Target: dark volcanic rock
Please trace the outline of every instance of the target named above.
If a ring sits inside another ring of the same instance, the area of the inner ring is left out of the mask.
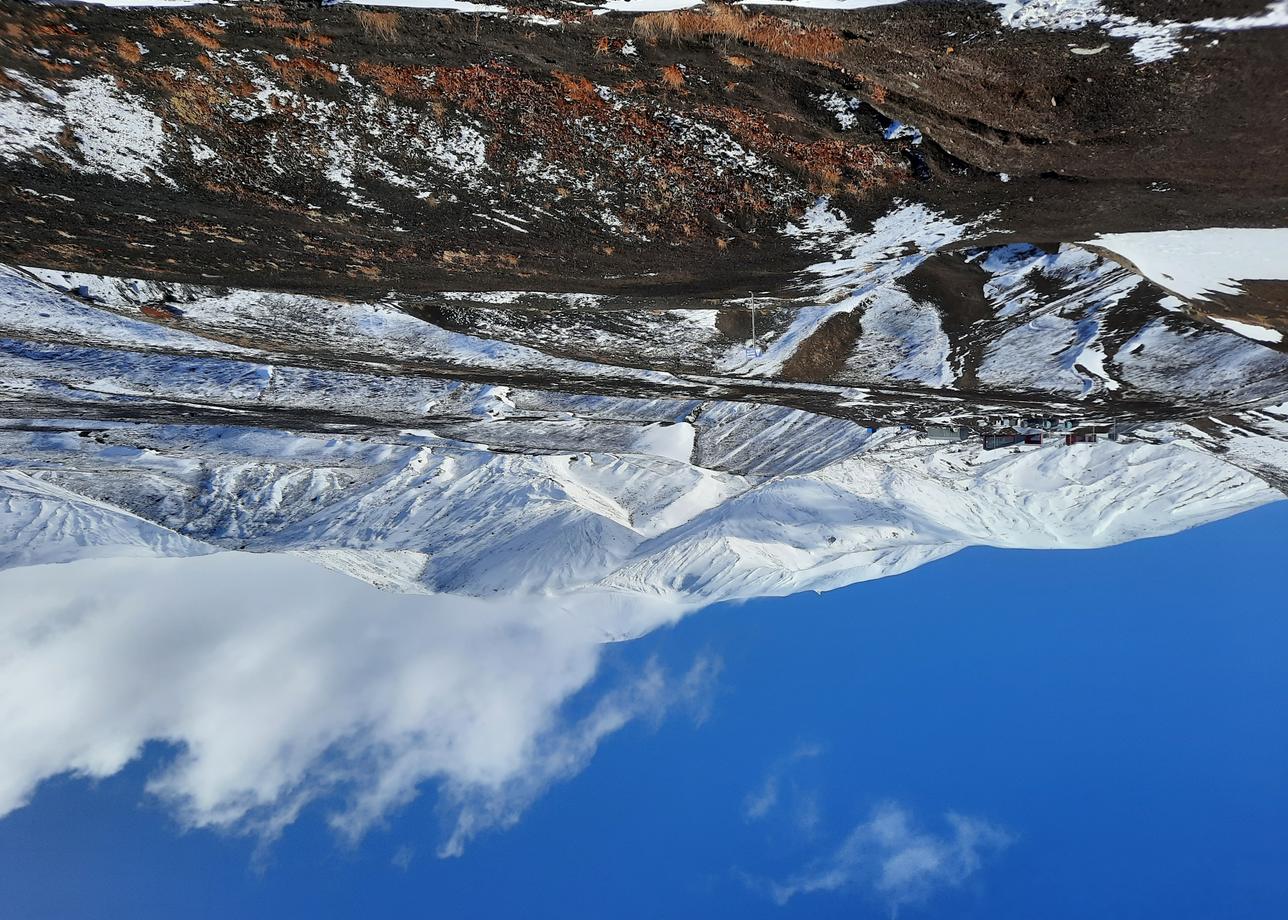
[[[1282,223],[1288,215],[1288,172],[1269,167],[1287,146],[1283,98],[1267,94],[1288,58],[1286,30],[1223,33],[1217,45],[1194,40],[1172,60],[1140,66],[1126,41],[1098,33],[1003,29],[988,4],[909,4],[848,12],[744,12],[723,6],[638,18],[553,8],[562,28],[513,17],[299,5],[146,9],[29,6],[4,0],[0,90],[58,119],[63,99],[85,107],[106,93],[141,118],[149,116],[163,163],[132,177],[100,168],[74,125],[30,153],[0,158],[0,243],[6,261],[175,280],[347,295],[505,289],[630,294],[669,301],[780,290],[807,260],[778,231],[826,193],[857,220],[885,213],[896,199],[921,201],[966,220],[990,215],[973,240],[1080,240],[1100,231]],[[891,117],[918,126],[926,139],[919,148],[880,137]],[[847,106],[844,126],[829,108],[829,98]],[[1103,44],[1103,53],[1078,56],[1069,48]]]

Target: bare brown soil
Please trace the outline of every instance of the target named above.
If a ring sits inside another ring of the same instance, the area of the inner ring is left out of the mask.
[[[826,320],[792,355],[783,365],[781,376],[786,380],[819,382],[832,379],[844,366],[861,331],[861,313],[856,311],[834,315]]]
[[[1138,67],[1122,39],[1097,56],[1072,55],[1069,45],[1103,44],[1104,34],[1022,32],[1000,28],[989,4],[920,3],[853,11],[745,12],[719,6],[659,16],[598,15],[556,4],[530,10],[566,22],[563,28],[537,27],[520,19],[293,3],[218,8],[218,23],[206,7],[160,10],[36,6],[0,0],[0,65],[56,89],[77,76],[101,73],[149,101],[172,135],[197,138],[218,154],[215,163],[173,163],[178,189],[89,175],[50,161],[0,163],[0,261],[165,279],[351,296],[501,289],[605,292],[668,301],[782,291],[810,257],[776,233],[818,194],[829,194],[860,221],[885,212],[894,200],[919,200],[967,220],[989,215],[985,230],[963,244],[1086,239],[1097,232],[1223,225],[1262,226],[1288,223],[1288,171],[1277,167],[1288,144],[1288,101],[1266,88],[1281,85],[1288,29],[1224,34],[1218,45],[1195,41],[1175,60]],[[474,212],[495,206],[468,193],[420,198],[390,184],[368,183],[360,190],[379,210],[357,208],[315,174],[289,162],[281,176],[266,170],[268,133],[308,144],[296,111],[284,110],[251,125],[227,117],[227,103],[257,92],[247,73],[225,55],[231,48],[248,54],[309,100],[338,101],[337,70],[345,67],[375,99],[392,99],[441,125],[466,116],[486,126],[488,164],[511,177],[538,146],[593,191],[564,190],[549,201],[526,201],[519,182],[498,192],[556,215],[523,233],[477,222]],[[712,124],[782,172],[773,182],[748,182],[677,131],[681,122]],[[1242,0],[1196,4],[1117,0],[1119,10],[1154,16],[1244,15],[1261,5]],[[893,117],[921,127],[928,180],[916,178],[903,141],[883,142],[879,131]],[[864,100],[853,129],[843,132],[817,96],[834,92]],[[605,199],[612,202],[616,230],[585,219]],[[599,86],[629,104],[608,104]]]

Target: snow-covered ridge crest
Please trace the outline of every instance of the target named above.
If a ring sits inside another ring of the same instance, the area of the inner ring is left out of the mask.
[[[482,596],[616,593],[692,607],[720,600],[828,589],[902,572],[970,545],[1045,548],[1092,547],[1174,532],[1284,497],[1255,474],[1214,455],[1179,428],[1158,427],[1147,442],[1049,445],[1030,450],[985,452],[976,444],[939,445],[912,433],[896,435],[808,472],[751,477],[702,469],[680,460],[625,453],[514,455],[449,440],[403,444],[247,430],[205,431],[124,424],[91,432],[3,429],[0,445],[8,473],[0,487],[0,523],[6,544],[21,539],[29,554],[8,564],[75,558],[74,545],[177,554],[223,549],[295,553],[394,591]],[[97,509],[68,529],[62,503]],[[33,515],[20,499],[38,494],[43,510]],[[1260,455],[1286,446],[1270,437],[1259,447]]]
[[[777,390],[724,397],[707,378],[558,357],[526,346],[448,330],[389,304],[339,303],[306,296],[166,286],[63,272],[5,270],[0,276],[0,401],[0,468],[9,472],[0,534],[27,549],[9,565],[77,558],[80,549],[181,555],[217,549],[296,554],[395,591],[462,595],[571,596],[597,591],[687,608],[721,600],[824,589],[903,572],[966,546],[1098,546],[1198,525],[1282,497],[1284,437],[1266,418],[1248,422],[1258,446],[1241,452],[1175,424],[1142,425],[1133,439],[986,450],[979,440],[947,444],[906,428],[768,403]],[[981,379],[992,386],[1024,385],[1039,371],[1047,391],[1218,395],[1229,413],[1283,399],[1285,357],[1255,342],[1164,313],[1115,325],[1105,317],[1143,282],[1124,267],[1078,247],[1012,246],[954,254],[984,273]],[[872,260],[879,268],[820,262],[868,296],[852,361],[924,387],[905,410],[949,387],[958,371],[945,332],[897,285],[959,230],[920,205],[900,208],[857,237],[837,228],[821,203],[810,218],[840,263]],[[864,392],[819,384],[800,392],[862,404]],[[948,392],[940,404],[961,413],[967,400]],[[581,392],[560,387],[574,375],[591,384]],[[668,332],[713,330],[670,323]],[[917,343],[899,339],[915,326]]]

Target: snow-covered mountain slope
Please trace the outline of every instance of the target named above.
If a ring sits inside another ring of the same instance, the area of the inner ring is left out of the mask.
[[[680,311],[614,308],[612,304],[572,310],[474,306],[442,297],[432,307],[391,297],[379,302],[342,302],[318,297],[166,284],[64,272],[0,267],[0,359],[7,391],[73,404],[135,399],[258,413],[310,413],[416,427],[427,417],[470,425],[477,439],[497,445],[488,423],[518,411],[529,416],[533,449],[567,446],[577,424],[561,412],[606,421],[628,403],[577,403],[573,394],[625,397],[652,422],[681,422],[712,397],[774,403],[868,423],[972,418],[986,405],[999,409],[1157,419],[1243,408],[1288,397],[1288,356],[1262,343],[1181,313],[1165,294],[1120,264],[1078,247],[1010,246],[937,252],[948,232],[934,213],[904,208],[899,221],[877,222],[870,233],[817,242],[837,263],[863,262],[852,277],[839,269],[816,293],[788,302]],[[507,393],[524,390],[521,410]]]
[[[1133,443],[1102,442],[986,452],[974,443],[940,445],[912,432],[880,431],[846,455],[805,472],[778,472],[770,461],[751,476],[718,472],[669,458],[629,452],[504,453],[478,445],[408,433],[396,439],[292,434],[255,429],[183,428],[134,424],[72,430],[51,424],[43,428],[6,426],[0,434],[6,474],[3,542],[26,547],[9,565],[74,558],[77,546],[146,546],[153,552],[184,554],[218,548],[303,554],[322,564],[396,591],[476,595],[539,595],[606,591],[696,606],[718,600],[826,589],[907,570],[970,545],[1053,548],[1097,546],[1177,531],[1284,497],[1251,468],[1213,453],[1187,429],[1156,425]],[[1283,458],[1288,445],[1267,435],[1257,450]],[[26,512],[23,497],[39,495],[40,513]]]
[[[772,327],[760,341],[786,355],[738,372],[699,367],[693,329],[708,337],[713,363],[735,346],[717,325],[601,309],[575,313],[588,345],[572,356],[552,347],[533,318],[525,343],[498,341],[494,325],[451,330],[393,302],[363,303],[16,269],[0,271],[0,467],[5,468],[3,531],[8,566],[71,559],[89,553],[292,552],[391,590],[486,596],[610,592],[688,606],[724,599],[822,589],[905,571],[968,545],[1055,547],[1096,546],[1191,527],[1280,497],[1288,458],[1280,410],[1266,404],[1288,390],[1288,358],[1262,344],[1167,310],[1129,269],[1079,247],[1010,246],[935,253],[932,235],[952,236],[933,214],[857,236],[822,229],[818,244],[839,254],[829,270],[833,302]],[[1130,432],[1125,440],[985,449],[980,440],[933,440],[930,422],[957,422],[1053,407]],[[822,335],[841,357],[819,383],[789,373]],[[967,321],[939,309],[936,291],[963,290],[964,278],[978,287]],[[911,253],[901,241],[919,234],[929,242]]]
[[[86,558],[136,556],[178,557],[206,554],[217,550],[117,507],[103,504],[37,479],[14,472],[0,471],[0,569],[65,562]]]
[[[1288,405],[1271,406],[1222,417],[1196,420],[1179,429],[1179,435],[1214,453],[1226,462],[1247,470],[1288,495],[1288,458],[1281,446],[1288,440]]]

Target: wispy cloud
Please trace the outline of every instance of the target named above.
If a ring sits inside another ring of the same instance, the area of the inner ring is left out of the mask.
[[[958,886],[979,870],[985,858],[1008,847],[1013,839],[1009,833],[987,821],[950,812],[944,816],[946,831],[938,834],[918,829],[905,809],[894,802],[878,806],[867,820],[858,824],[830,854],[787,880],[765,886],[775,901],[782,905],[801,894],[847,890],[861,891],[884,901],[894,916],[901,907],[922,902],[941,889]]]
[[[588,716],[536,740],[534,755],[526,769],[515,773],[506,783],[495,785],[461,781],[446,784],[441,804],[455,816],[455,830],[440,849],[440,855],[453,856],[461,854],[465,842],[484,829],[512,826],[522,814],[549,786],[582,772],[603,738],[635,720],[656,722],[677,708],[688,708],[697,723],[705,720],[712,687],[721,667],[717,660],[701,656],[681,679],[670,679],[653,660],[638,678],[603,697]]]
[[[770,767],[761,783],[744,798],[743,812],[744,818],[749,821],[756,821],[764,819],[779,805],[782,785],[785,775],[791,767],[800,761],[816,757],[822,752],[822,748],[815,744],[803,744],[795,748],[791,753],[777,761]],[[813,812],[815,824],[817,819],[817,806],[812,797],[807,796],[803,804]]]
[[[42,780],[60,773],[104,778],[124,768],[153,738],[173,743],[180,753],[150,778],[147,789],[169,805],[184,826],[220,829],[270,842],[308,806],[323,807],[342,838],[353,841],[426,789],[435,789],[446,829],[442,855],[456,854],[481,831],[511,826],[545,789],[582,771],[606,738],[634,720],[656,721],[679,711],[701,720],[720,665],[701,657],[686,671],[672,673],[654,661],[610,688],[593,687],[604,637],[604,598],[565,603],[530,599],[417,598],[387,594],[289,557],[223,555],[184,560],[99,560],[0,572],[0,769],[0,816],[24,804]],[[676,610],[636,610],[638,628],[675,619]]]
[[[768,815],[778,803],[780,778],[777,772],[769,772],[759,787],[748,794],[744,802],[743,813],[748,822],[762,819]]]

